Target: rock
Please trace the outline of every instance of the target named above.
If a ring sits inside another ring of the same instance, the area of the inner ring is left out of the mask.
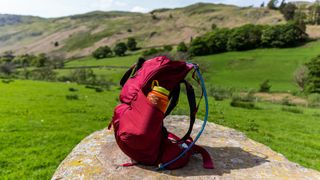
[[[168,171],[155,171],[155,167],[142,166],[124,167],[118,165],[130,162],[130,159],[123,154],[116,144],[114,137],[113,132],[105,129],[94,133],[86,138],[78,145],[73,150],[60,165],[51,179],[144,179],[311,179],[320,179],[320,172],[305,168],[295,163],[290,162],[282,155],[273,151],[269,148],[248,138],[243,134],[235,130],[211,123],[208,123],[205,131],[197,143],[206,148],[213,158],[215,163],[215,170],[202,169],[202,159],[198,156],[193,156],[187,166],[178,170]],[[182,116],[171,116],[165,119],[167,129],[181,136],[187,129],[189,124],[188,117]],[[194,126],[193,138],[202,126],[202,121],[197,120]]]

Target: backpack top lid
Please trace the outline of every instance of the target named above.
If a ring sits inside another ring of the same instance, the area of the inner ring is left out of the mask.
[[[189,71],[193,68],[193,64],[189,64],[184,61],[173,61],[169,59],[165,56],[159,56],[144,62],[141,68],[137,70],[133,76],[127,80],[123,87],[120,95],[120,99],[122,103],[130,103],[135,97],[138,91],[142,90],[146,96],[152,89],[152,81],[157,80],[161,86],[171,92],[185,77]]]

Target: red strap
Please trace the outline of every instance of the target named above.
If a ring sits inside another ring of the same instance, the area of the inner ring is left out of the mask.
[[[126,163],[121,165],[123,167],[129,167],[137,165],[139,163]]]
[[[214,169],[214,164],[211,158],[209,153],[202,147],[197,145],[195,145],[192,147],[192,151],[196,154],[201,154],[201,155],[203,159],[203,167],[206,169]]]

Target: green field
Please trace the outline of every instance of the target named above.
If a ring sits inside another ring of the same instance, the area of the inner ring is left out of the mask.
[[[112,115],[113,107],[117,104],[116,99],[118,94],[117,91],[97,93],[93,90],[74,84],[27,81],[17,80],[9,84],[0,83],[0,117],[1,121],[0,126],[0,179],[22,179],[26,178],[37,179],[49,179],[59,164],[79,141],[91,133],[106,126]],[[79,100],[67,100],[65,95],[72,95],[77,93]],[[78,92],[69,92],[70,87],[78,89]]]
[[[0,83],[0,114],[1,118],[0,131],[0,153],[0,178],[18,179],[22,177],[37,179],[49,179],[59,164],[78,142],[92,132],[106,127],[112,115],[112,110],[117,103],[118,89],[106,92],[98,93],[91,89],[87,89],[80,85],[63,83],[53,83],[17,80],[9,84]],[[229,100],[217,102],[210,98],[210,121],[240,130],[245,133],[251,138],[267,145],[273,149],[283,154],[288,158],[305,166],[320,170],[320,163],[319,159],[320,153],[320,110],[316,109],[298,108],[304,112],[297,114],[281,111],[282,106],[265,103],[258,103],[259,109],[251,110],[230,107]],[[176,115],[188,109],[181,104],[186,104],[186,97],[181,97],[180,104],[175,111]],[[65,95],[78,94],[79,100],[67,100]],[[79,90],[75,92],[68,91],[71,87]],[[202,106],[198,116],[203,118]]]
[[[320,54],[320,41],[316,41],[307,44],[301,47],[277,49],[261,49],[239,52],[230,52],[213,55],[199,57],[195,57],[192,61],[201,64],[200,68],[204,69],[204,73],[207,83],[212,85],[226,88],[227,87],[242,90],[249,90],[251,89],[258,90],[260,84],[265,80],[269,79],[272,86],[271,91],[282,92],[294,92],[298,91],[298,87],[294,84],[293,77],[295,71],[299,66]],[[68,62],[65,67],[96,66],[125,66],[129,67],[136,62],[139,56],[137,55],[118,58],[118,57],[97,60],[91,57]],[[96,74],[109,76],[111,72],[100,70]],[[120,70],[124,72],[126,70]]]

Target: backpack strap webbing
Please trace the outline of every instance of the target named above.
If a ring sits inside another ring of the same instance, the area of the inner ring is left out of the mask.
[[[142,66],[146,60],[145,59],[140,57],[137,62],[137,63],[130,67],[123,76],[120,81],[120,84],[122,88],[124,85],[130,77],[130,76],[135,74]]]
[[[184,137],[183,136],[179,142],[185,141],[190,137],[195,121],[197,109],[195,94],[194,90],[192,86],[188,81],[184,80],[183,81],[186,87],[187,95],[190,111],[190,123],[189,128],[187,132]]]
[[[188,81],[184,80],[181,82],[185,84],[187,93],[188,101],[190,109],[190,123],[189,128],[187,132],[178,142],[186,141],[190,136],[192,131],[195,120],[197,108],[195,95],[194,90],[192,86]],[[176,106],[178,102],[180,93],[180,84],[178,84],[173,90],[171,94],[170,102],[166,111],[165,116],[169,115]]]

